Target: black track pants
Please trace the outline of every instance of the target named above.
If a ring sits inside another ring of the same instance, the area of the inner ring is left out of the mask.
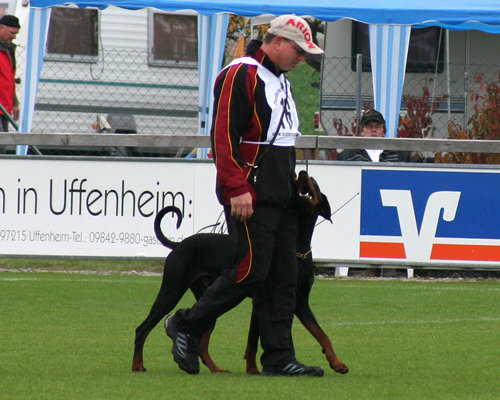
[[[280,365],[295,357],[291,332],[295,303],[295,292],[297,279],[296,242],[298,221],[295,209],[266,206],[256,206],[253,215],[246,223],[239,222],[229,216],[228,221],[231,234],[237,242],[237,257],[235,265],[231,266],[208,288],[204,294],[190,310],[181,310],[177,315],[181,320],[180,325],[182,330],[200,335],[212,326],[218,317],[237,305],[248,296],[252,296],[259,325],[259,331],[264,352],[261,359],[263,365]]]

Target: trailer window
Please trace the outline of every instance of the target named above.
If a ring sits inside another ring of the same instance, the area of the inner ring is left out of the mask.
[[[69,7],[54,7],[51,12],[46,49],[46,59],[51,60],[77,61],[90,62],[96,62],[98,54],[98,10],[94,9],[84,9]]]
[[[149,18],[149,65],[189,67],[198,67],[198,29],[197,16],[192,13],[171,13],[151,12]]]
[[[425,73],[429,72],[436,73],[434,72],[443,73],[444,55],[444,43],[445,37],[443,28],[438,27],[429,27],[425,28],[415,28],[411,30],[407,61],[406,72],[418,72]],[[369,41],[368,25],[366,24],[354,21],[352,25],[352,70],[356,70],[356,62],[355,58],[356,54],[362,54],[362,71],[367,72],[371,71],[371,65]]]

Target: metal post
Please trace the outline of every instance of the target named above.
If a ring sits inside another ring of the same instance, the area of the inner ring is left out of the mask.
[[[362,81],[362,54],[356,54],[356,66],[357,82],[356,105],[356,128],[358,134],[360,131],[359,127],[361,119],[362,97],[361,99]]]
[[[446,76],[447,96],[448,94],[447,103],[447,107],[448,121],[452,120],[451,119],[451,98],[450,75],[450,63],[449,50],[450,52],[449,45],[449,30],[445,28],[445,41],[446,39],[445,48],[445,58],[446,72]]]
[[[470,39],[469,32],[465,30],[465,56],[464,79],[464,104],[463,125],[464,129],[467,129],[468,102],[469,78],[469,67],[470,61],[469,59],[470,55],[469,50],[470,52]]]

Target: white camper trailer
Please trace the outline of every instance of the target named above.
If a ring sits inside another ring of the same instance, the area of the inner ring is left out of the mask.
[[[129,122],[117,130],[159,134],[198,133],[198,88],[196,15],[192,13],[167,13],[152,9],[128,10],[110,6],[103,10],[73,8],[69,6],[53,8],[48,36],[47,49],[36,101],[32,132],[85,132],[91,130],[98,115],[126,114]],[[470,112],[466,92],[477,85],[473,77],[476,71],[484,71],[490,76],[500,67],[500,36],[477,31],[450,31],[434,28],[428,37],[420,38],[419,54],[425,59],[409,59],[410,69],[406,72],[404,94],[421,95],[423,86],[429,86],[432,100],[447,95],[433,119],[436,127],[436,136],[446,136],[446,124],[451,118],[465,126]],[[366,33],[354,21],[345,19],[326,23],[324,43],[326,53],[322,69],[320,109],[321,125],[327,134],[337,134],[332,121],[339,120],[349,127],[366,104],[373,101],[372,83],[366,51]],[[21,17],[26,28],[29,2],[21,0],[7,2],[10,11]],[[22,29],[18,39],[18,67],[22,70],[26,29]],[[252,25],[267,22],[271,17],[253,18]],[[365,54],[356,71],[356,54]],[[423,30],[414,28],[415,33]]]
[[[108,122],[113,121],[117,124],[110,127],[112,132],[138,132],[148,134],[198,134],[198,52],[197,15],[191,11],[168,13],[152,9],[128,10],[112,6],[102,9],[68,7],[52,7],[44,60],[37,94],[32,127],[32,132],[90,132],[100,116],[110,117]],[[18,64],[22,68],[25,60],[22,52],[18,52]],[[17,40],[20,51],[26,45]]]

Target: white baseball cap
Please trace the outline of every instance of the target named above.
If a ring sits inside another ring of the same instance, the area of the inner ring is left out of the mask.
[[[293,14],[287,14],[276,18],[271,21],[269,31],[270,34],[278,35],[295,42],[301,49],[310,54],[322,54],[325,52],[313,42],[311,30],[308,24],[304,19]]]

